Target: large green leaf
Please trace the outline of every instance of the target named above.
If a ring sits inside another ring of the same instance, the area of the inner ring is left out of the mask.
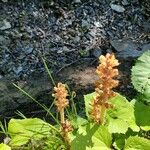
[[[146,105],[141,102],[134,100],[132,100],[131,103],[133,105],[134,109],[135,120],[137,125],[141,127],[142,130],[149,131],[150,129],[150,106],[148,105]]]
[[[136,89],[141,93],[147,97],[149,97],[149,99],[146,100],[149,102],[150,102],[150,54],[150,50],[146,51],[137,61],[136,64],[132,69],[132,82],[135,88]]]
[[[8,131],[11,137],[11,139],[12,139],[10,144],[16,146],[20,146],[27,143],[30,139],[34,140],[38,140],[42,138],[47,136],[50,132],[50,128],[51,129],[49,124],[43,121],[42,120],[37,118],[32,118],[34,119],[11,119],[8,125]]]
[[[108,150],[112,149],[109,147],[111,147],[112,139],[111,134],[109,133],[107,128],[103,126],[88,124],[85,126],[80,126],[77,133],[76,132],[76,136],[71,143],[71,150],[78,150],[76,149],[85,150],[97,150],[101,149],[104,150]]]
[[[1,143],[0,146],[0,150],[11,150],[11,149],[8,145]]]
[[[124,150],[150,150],[150,141],[147,139],[141,137],[133,136],[135,137],[130,137],[126,140],[125,145],[125,146]]]
[[[134,109],[132,105],[126,100],[126,98],[118,94],[116,94],[118,95],[114,97],[109,100],[109,101],[113,106],[113,108],[112,109],[108,109],[107,113],[108,125],[109,131],[112,133],[124,133],[129,129],[127,128],[131,128],[134,131],[138,132],[139,131],[139,127],[137,126],[135,122]]]

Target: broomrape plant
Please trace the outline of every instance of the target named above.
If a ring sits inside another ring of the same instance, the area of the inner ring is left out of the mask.
[[[59,119],[58,120],[50,110],[52,106],[48,108],[40,103],[25,91],[18,86],[15,85],[20,91],[42,107],[54,120],[57,124],[52,125],[38,118],[26,118],[22,113],[23,119],[11,119],[8,124],[7,131],[6,133],[1,123],[1,127],[9,141],[5,139],[3,143],[0,146],[0,150],[49,150],[134,150],[150,150],[150,108],[149,104],[150,90],[150,76],[150,67],[149,63],[150,57],[150,51],[148,51],[140,57],[132,71],[132,81],[135,88],[140,94],[134,99],[129,102],[126,98],[119,94],[114,92],[113,88],[118,87],[119,81],[115,79],[118,75],[118,69],[116,68],[119,64],[114,54],[106,54],[106,56],[99,56],[100,63],[96,70],[96,72],[99,78],[95,85],[95,92],[88,94],[84,96],[85,108],[86,116],[78,116],[73,99],[75,93],[70,91],[67,85],[61,83],[55,84],[55,83],[44,59],[43,61],[46,69],[54,85],[54,91],[52,95],[54,98],[54,104],[59,115]],[[140,70],[144,70],[143,75]],[[69,100],[73,104],[69,105]],[[68,99],[71,94],[71,100]]]
[[[118,75],[118,70],[113,68],[119,65],[118,61],[113,54],[107,54],[105,58],[102,54],[99,59],[100,61],[100,65],[97,67],[96,72],[100,78],[101,79],[96,82],[96,86],[95,91],[96,95],[93,100],[92,105],[91,116],[95,122],[102,124],[105,122],[105,117],[106,109],[111,108],[112,106],[112,105],[108,103],[108,100],[116,95],[114,91],[111,89],[117,86],[119,82],[116,80],[112,79]]]
[[[60,131],[62,136],[67,144],[69,145],[69,140],[68,133],[72,131],[73,130],[72,127],[71,123],[67,120],[65,119],[65,115],[64,113],[65,109],[69,104],[69,102],[67,98],[66,98],[68,95],[68,91],[66,89],[64,84],[60,83],[59,82],[57,87],[54,87],[54,89],[55,93],[53,95],[55,98],[54,102],[57,108],[58,113],[59,111],[60,117],[61,127],[61,131]]]

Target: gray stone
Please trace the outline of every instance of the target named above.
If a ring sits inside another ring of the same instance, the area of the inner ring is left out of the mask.
[[[95,38],[96,35],[96,31],[98,30],[92,30],[88,33],[90,34],[92,38]]]
[[[6,46],[10,44],[10,39],[7,37],[3,37],[5,36],[0,35],[0,46]]]
[[[129,58],[136,58],[140,56],[141,54],[142,56],[143,51],[139,51],[138,49],[139,45],[135,42],[130,39],[124,39],[120,40],[114,40],[110,42],[111,44],[117,52],[117,56],[124,59]]]
[[[97,28],[98,27],[102,28],[104,26],[99,22],[94,22],[94,24]]]
[[[142,51],[145,51],[150,50],[150,43],[148,44],[144,44],[142,48]]]
[[[4,76],[0,75],[0,79],[4,78],[2,77]]]
[[[17,66],[19,67],[14,67],[13,70],[17,76],[23,69],[22,66]]]
[[[89,28],[90,27],[90,23],[86,20],[82,20],[82,27],[86,27]]]
[[[7,2],[9,1],[7,0],[2,0],[2,2],[6,3]]]
[[[33,103],[33,101],[26,96],[22,94],[19,90],[12,85],[13,81],[9,78],[5,79],[4,78],[0,80],[0,118],[2,118],[6,116],[12,116],[15,112],[15,111],[20,105],[25,104],[27,105],[23,107],[26,107],[26,109],[31,102]],[[31,94],[35,98],[39,96],[40,94],[43,95],[43,92],[47,91],[49,88],[49,91],[51,86],[48,81],[48,79],[45,79],[39,76],[39,77],[38,81],[34,79],[28,80],[27,82],[19,81],[18,82],[19,87],[20,87],[26,91],[26,92]],[[23,109],[25,108],[21,108],[18,110]],[[43,101],[45,100],[43,99],[42,99]],[[46,81],[48,82],[45,82]],[[48,97],[47,98],[48,100]]]
[[[64,46],[62,49],[63,52],[69,52],[70,51],[67,46]]]
[[[142,25],[144,30],[146,33],[150,33],[150,22],[144,22]]]
[[[81,3],[81,0],[74,0],[74,3]]]
[[[129,0],[123,0],[122,3],[125,7],[126,6],[130,4],[128,1]]]
[[[138,44],[133,41],[129,39],[123,39],[121,40],[111,40],[110,42],[113,48],[118,52],[120,52],[126,50],[132,50],[130,51],[135,50],[138,48]]]
[[[9,23],[8,21],[4,19],[4,20],[0,22],[0,30],[4,30],[12,28],[11,27],[10,21]]]
[[[31,113],[32,109],[31,108],[32,105],[32,108],[37,107],[37,105],[35,102],[25,95],[23,93],[13,86],[14,79],[13,79],[9,77],[8,78],[4,77],[4,78],[0,80],[0,118],[8,117],[13,116],[16,110],[23,111],[23,112]],[[95,74],[95,68],[88,68],[90,63],[91,63],[91,59],[87,64],[87,61],[83,60],[78,62],[77,65],[73,66],[72,65],[64,68],[59,74],[55,74],[54,79],[54,80],[57,79],[57,81],[65,82],[69,87],[74,87],[74,90],[78,92],[84,89],[85,92],[86,88],[89,92],[89,85],[93,85],[98,77]],[[23,81],[18,79],[17,84],[18,86],[29,94],[36,99],[39,103],[44,104],[49,107],[53,101],[53,98],[52,98],[50,93],[52,93],[53,86],[50,80],[48,75],[44,73],[39,73],[37,71],[35,76],[33,76],[33,75]],[[83,68],[86,68],[90,71],[83,70]],[[30,110],[30,112],[27,112],[27,110]],[[40,107],[39,108],[41,111]]]
[[[101,54],[102,56],[102,49],[101,48],[97,48],[92,50],[92,55],[96,57],[97,59]]]
[[[78,36],[77,35],[74,39],[74,43],[78,43],[79,42],[81,38]]]
[[[25,53],[28,54],[32,53],[33,51],[33,47],[27,46],[25,49]]]
[[[111,9],[117,12],[121,13],[125,11],[125,8],[120,5],[113,4],[109,5],[111,6]]]
[[[117,57],[125,59],[129,58],[133,58],[133,59],[138,57],[142,55],[143,53],[143,51],[133,50],[135,49],[131,50],[127,50],[127,49],[123,51],[122,51],[118,53],[117,52]]]

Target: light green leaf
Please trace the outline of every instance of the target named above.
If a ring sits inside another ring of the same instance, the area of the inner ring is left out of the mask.
[[[126,99],[126,98],[118,94],[116,94],[118,95],[114,97],[109,100],[110,103],[112,104],[114,108],[110,109],[108,109],[107,114],[107,118],[109,123],[108,124],[109,131],[112,133],[124,133],[129,129],[127,128],[131,128],[134,131],[138,132],[139,131],[139,127],[136,125],[135,120],[134,111],[133,107]]]
[[[100,149],[105,150],[111,150],[111,146],[112,140],[111,134],[109,133],[107,128],[103,126],[88,124],[85,126],[80,126],[80,127],[76,135],[76,139],[75,137],[74,139],[71,143],[71,150],[76,150],[80,148],[80,150],[96,150]]]
[[[130,137],[126,140],[125,145],[125,146],[124,150],[150,150],[150,141],[147,139],[141,137],[133,136],[135,137]]]
[[[110,119],[109,122],[108,128],[111,133],[126,133],[126,131],[127,131],[129,126],[127,122],[121,119]]]
[[[150,54],[150,50],[149,50],[145,52],[137,61],[135,65],[135,66],[132,67],[132,82],[136,90],[137,90],[141,93],[147,97],[149,97],[149,99],[146,100],[149,102],[150,102]]]
[[[16,146],[20,146],[27,143],[30,139],[34,140],[38,140],[48,135],[50,130],[51,129],[49,124],[45,122],[40,119],[36,118],[32,118],[34,119],[11,119],[8,125],[8,131],[11,137],[11,139],[12,139],[10,144]]]
[[[93,93],[92,93],[85,95],[84,96],[85,105],[86,115],[88,118],[89,120],[90,118],[89,112],[91,111],[92,106],[91,105],[93,101],[93,99],[96,94],[94,91]]]
[[[1,143],[0,146],[0,150],[11,150],[11,149],[8,145]]]
[[[88,123],[88,120],[85,119],[79,116],[75,117],[77,118],[70,118],[71,124],[75,127],[73,128],[78,128],[78,126],[80,126],[84,125]]]
[[[141,129],[146,131],[150,130],[150,106],[148,105],[146,105],[141,102],[134,100],[132,100],[131,103],[133,105],[134,109],[135,120],[137,125],[141,127]]]

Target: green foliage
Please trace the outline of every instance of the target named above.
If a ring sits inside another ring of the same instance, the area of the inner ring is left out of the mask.
[[[149,106],[135,100],[134,100],[130,102],[124,97],[118,94],[117,95],[117,96],[113,98],[112,97],[109,101],[113,106],[113,108],[108,110],[106,114],[106,123],[105,128],[107,125],[109,133],[116,134],[119,136],[114,135],[114,142],[113,144],[114,148],[119,150],[124,148],[126,145],[125,149],[129,149],[130,145],[133,145],[133,149],[135,149],[136,150],[136,144],[140,146],[137,146],[138,147],[143,147],[143,150],[145,150],[141,142],[138,141],[139,139],[133,137],[133,140],[129,138],[129,139],[127,138],[133,134],[138,135],[139,130],[140,132],[140,127],[142,130],[149,131],[150,129],[150,108]],[[85,107],[87,117],[90,118],[89,111],[90,113],[91,107],[91,103],[95,94],[96,93],[92,93],[84,96],[85,100]],[[147,141],[149,141],[143,138],[142,138],[140,138],[145,140]],[[131,131],[128,129],[132,129]],[[135,139],[135,144],[134,142]]]
[[[125,134],[114,134],[114,141],[113,145],[115,149],[120,150],[124,148],[126,136]]]
[[[130,137],[126,140],[124,150],[150,150],[150,141],[147,139],[141,137],[133,136],[135,137]]]
[[[126,98],[118,94],[117,95],[117,96],[111,99],[110,98],[110,103],[112,104],[114,108],[113,109],[109,109],[107,112],[108,124],[109,131],[112,133],[126,133],[126,130],[127,132],[128,128],[130,128],[134,131],[138,132],[139,131],[139,127],[138,127],[135,122],[134,109],[132,105],[128,102]]]
[[[11,148],[7,145],[2,143],[1,145],[0,143],[0,150],[11,150]]]
[[[97,149],[109,150],[111,149],[112,137],[110,133],[108,131],[107,127],[103,126],[101,126],[94,124],[95,125],[91,124],[87,123],[89,124],[86,124],[86,126],[80,126],[77,133],[76,133],[75,137],[72,142],[71,145],[71,150],[76,150],[80,148],[80,150],[99,150]]]
[[[51,126],[47,123],[37,118],[33,118],[35,119],[11,119],[8,125],[8,131],[10,135],[11,139],[11,140],[10,144],[14,146],[20,146],[25,144],[31,140],[38,140],[48,136],[50,134]]]
[[[149,50],[146,52],[139,58],[138,59],[135,65],[132,69],[132,82],[135,88],[138,92],[142,93],[143,96],[145,96],[145,100],[149,102],[150,102],[150,50]]]
[[[94,91],[93,93],[89,93],[91,94],[84,95],[85,109],[86,115],[88,118],[89,119],[90,119],[90,115],[89,114],[91,110],[92,106],[91,107],[92,101],[96,93]]]
[[[149,106],[144,104],[141,102],[134,100],[132,100],[131,103],[133,105],[134,109],[134,114],[136,123],[142,130],[149,131],[150,129],[150,108]]]

